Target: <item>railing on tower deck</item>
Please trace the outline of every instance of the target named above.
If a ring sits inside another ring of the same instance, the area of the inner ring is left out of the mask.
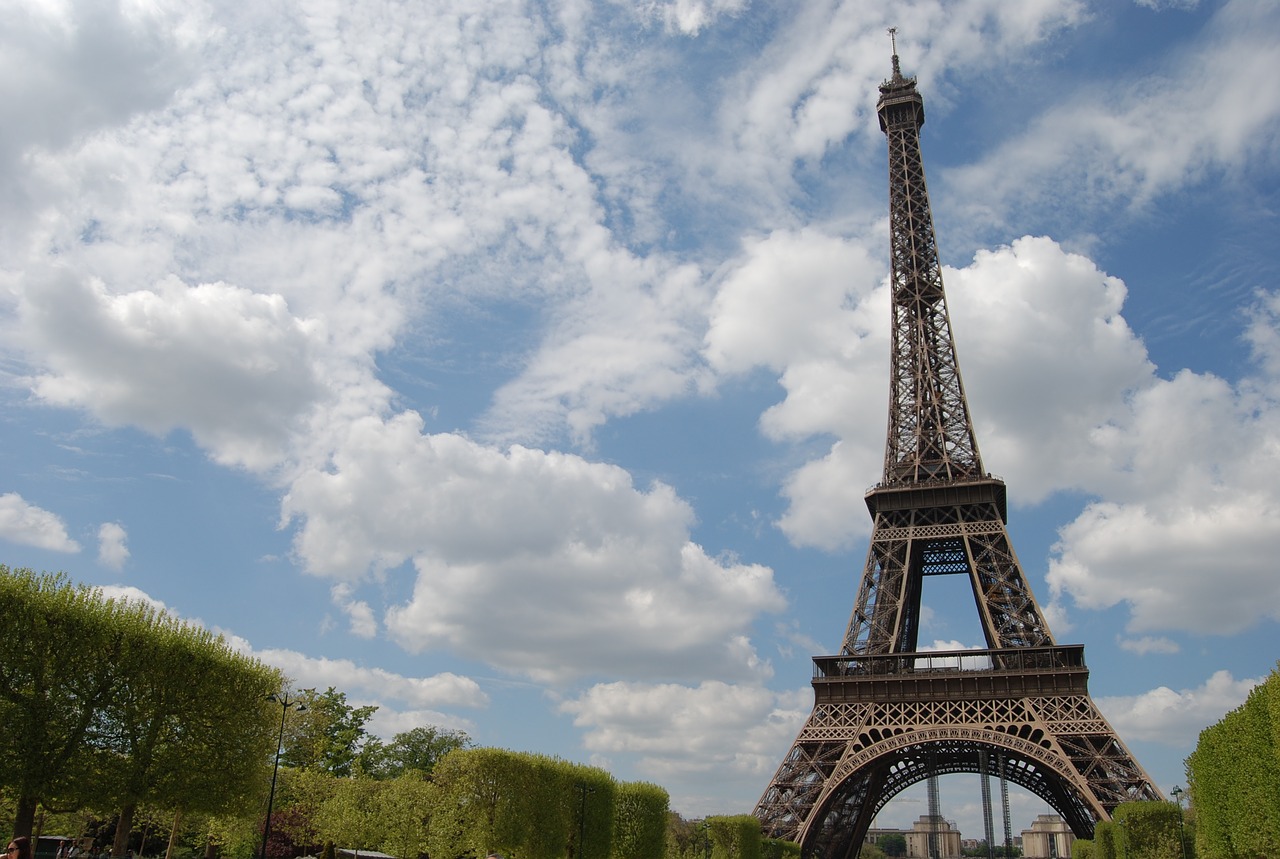
[[[920,651],[911,653],[853,656],[814,656],[814,679],[906,675],[937,675],[974,673],[978,672],[1001,674],[1054,671],[1086,671],[1082,645],[947,651]]]

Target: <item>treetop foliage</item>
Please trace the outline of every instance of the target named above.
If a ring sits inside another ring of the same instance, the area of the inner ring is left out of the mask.
[[[72,584],[65,575],[0,567],[0,599],[6,607],[7,631],[0,641],[0,748],[0,785],[17,797],[14,832],[30,835],[37,804],[55,807],[114,807],[127,817],[141,801],[188,811],[218,813],[256,800],[274,737],[263,698],[282,683],[279,672],[231,648],[222,638],[140,602],[105,598],[100,590]]]

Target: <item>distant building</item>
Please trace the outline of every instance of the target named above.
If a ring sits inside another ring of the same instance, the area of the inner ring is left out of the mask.
[[[939,816],[921,815],[906,834],[908,859],[928,859],[936,855],[937,859],[956,859],[962,856],[961,847],[961,835],[952,822],[946,820]],[[929,849],[931,836],[937,836],[937,853],[933,854]]]
[[[1041,814],[1035,819],[1030,828],[1022,831],[1022,847],[1024,859],[1069,859],[1072,853],[1072,845],[1074,841],[1074,836],[1064,819],[1055,814]]]

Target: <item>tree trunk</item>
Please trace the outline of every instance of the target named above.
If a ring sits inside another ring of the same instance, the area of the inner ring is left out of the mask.
[[[38,798],[30,795],[21,795],[18,800],[15,812],[14,827],[14,837],[23,836],[31,838],[33,834],[35,815],[38,804]],[[35,840],[33,837],[33,856]]]
[[[175,811],[174,820],[164,859],[172,859],[174,849],[177,836],[179,823],[181,814],[181,810]]]
[[[128,843],[137,803],[128,802],[121,809],[114,838],[111,855],[113,859],[123,859],[128,849]]]

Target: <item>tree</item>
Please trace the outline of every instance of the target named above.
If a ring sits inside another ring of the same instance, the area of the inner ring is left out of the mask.
[[[435,856],[486,855],[492,851],[508,851],[522,840],[514,810],[516,795],[524,779],[520,772],[524,764],[512,753],[488,747],[454,751],[438,762],[433,770],[433,779],[439,790],[439,805],[432,821],[429,854]]]
[[[709,859],[710,853],[709,835],[702,821],[687,820],[676,812],[669,812],[667,816],[666,831],[666,845],[664,853],[666,859]]]
[[[762,835],[759,820],[751,815],[735,815],[733,816],[710,816],[706,818],[712,843],[712,859],[760,859]]]
[[[359,849],[373,849],[378,844],[382,830],[380,802],[383,783],[368,777],[350,777],[335,779],[333,792],[321,805],[316,820],[317,832],[322,840],[342,847]]]
[[[87,799],[86,792],[93,784],[90,736],[100,725],[103,707],[117,688],[118,658],[128,624],[127,608],[107,601],[99,591],[73,586],[63,574],[37,574],[28,569],[13,570],[0,564],[0,603],[5,606],[6,631],[0,638],[0,725],[0,783],[16,796],[14,834],[31,836],[37,804],[79,806]]]
[[[617,785],[607,772],[546,757],[485,748],[452,751],[436,764],[431,778],[438,791],[432,819],[429,854],[438,856],[485,855],[492,851],[518,855],[524,859],[608,859],[612,850]]]
[[[347,703],[345,694],[330,686],[324,693],[317,693],[315,689],[303,689],[298,696],[299,706],[289,711],[285,729],[284,748],[281,758],[281,765],[302,768],[318,768],[339,777],[352,775],[368,737],[365,725],[376,710],[376,706],[353,707]]]
[[[320,844],[325,840],[318,830],[322,807],[337,792],[339,779],[328,772],[318,769],[290,769],[282,772],[278,794],[282,811],[280,818],[273,817],[273,828],[279,823],[281,833],[287,837],[291,845],[310,847]],[[292,852],[287,849],[278,854],[269,852],[271,856],[292,856]]]
[[[365,742],[360,758],[362,769],[378,778],[396,778],[410,771],[415,771],[425,775],[430,773],[436,764],[445,754],[456,749],[468,748],[473,743],[465,732],[429,726],[420,726],[398,734],[386,745],[371,737]]]
[[[1175,804],[1169,802],[1146,801],[1142,802],[1124,802],[1117,806],[1113,813],[1113,819],[1120,830],[1121,852],[1128,859],[1162,859],[1181,856],[1179,821],[1180,812]]]
[[[880,836],[876,841],[876,845],[889,857],[901,857],[906,856],[907,848],[907,844],[905,836],[899,833],[891,833]]]
[[[100,755],[108,792],[120,811],[112,855],[124,856],[134,815],[140,803],[151,803],[176,812],[223,813],[254,804],[261,789],[273,737],[273,712],[268,710],[264,698],[281,684],[279,672],[232,650],[223,639],[202,628],[173,619],[146,606],[137,606],[119,657],[120,686],[104,710]]]
[[[1196,749],[1187,760],[1188,788],[1192,806],[1197,853],[1207,859],[1280,855],[1280,668],[1252,690],[1245,703],[1202,732]]]
[[[614,806],[614,820],[611,859],[662,859],[665,845],[666,821],[669,803],[669,796],[665,789],[653,784],[633,782],[618,785]]]
[[[413,859],[427,852],[432,811],[436,803],[436,789],[421,771],[411,768],[403,775],[383,783],[379,806],[379,819],[382,834],[379,849],[391,855]]]

